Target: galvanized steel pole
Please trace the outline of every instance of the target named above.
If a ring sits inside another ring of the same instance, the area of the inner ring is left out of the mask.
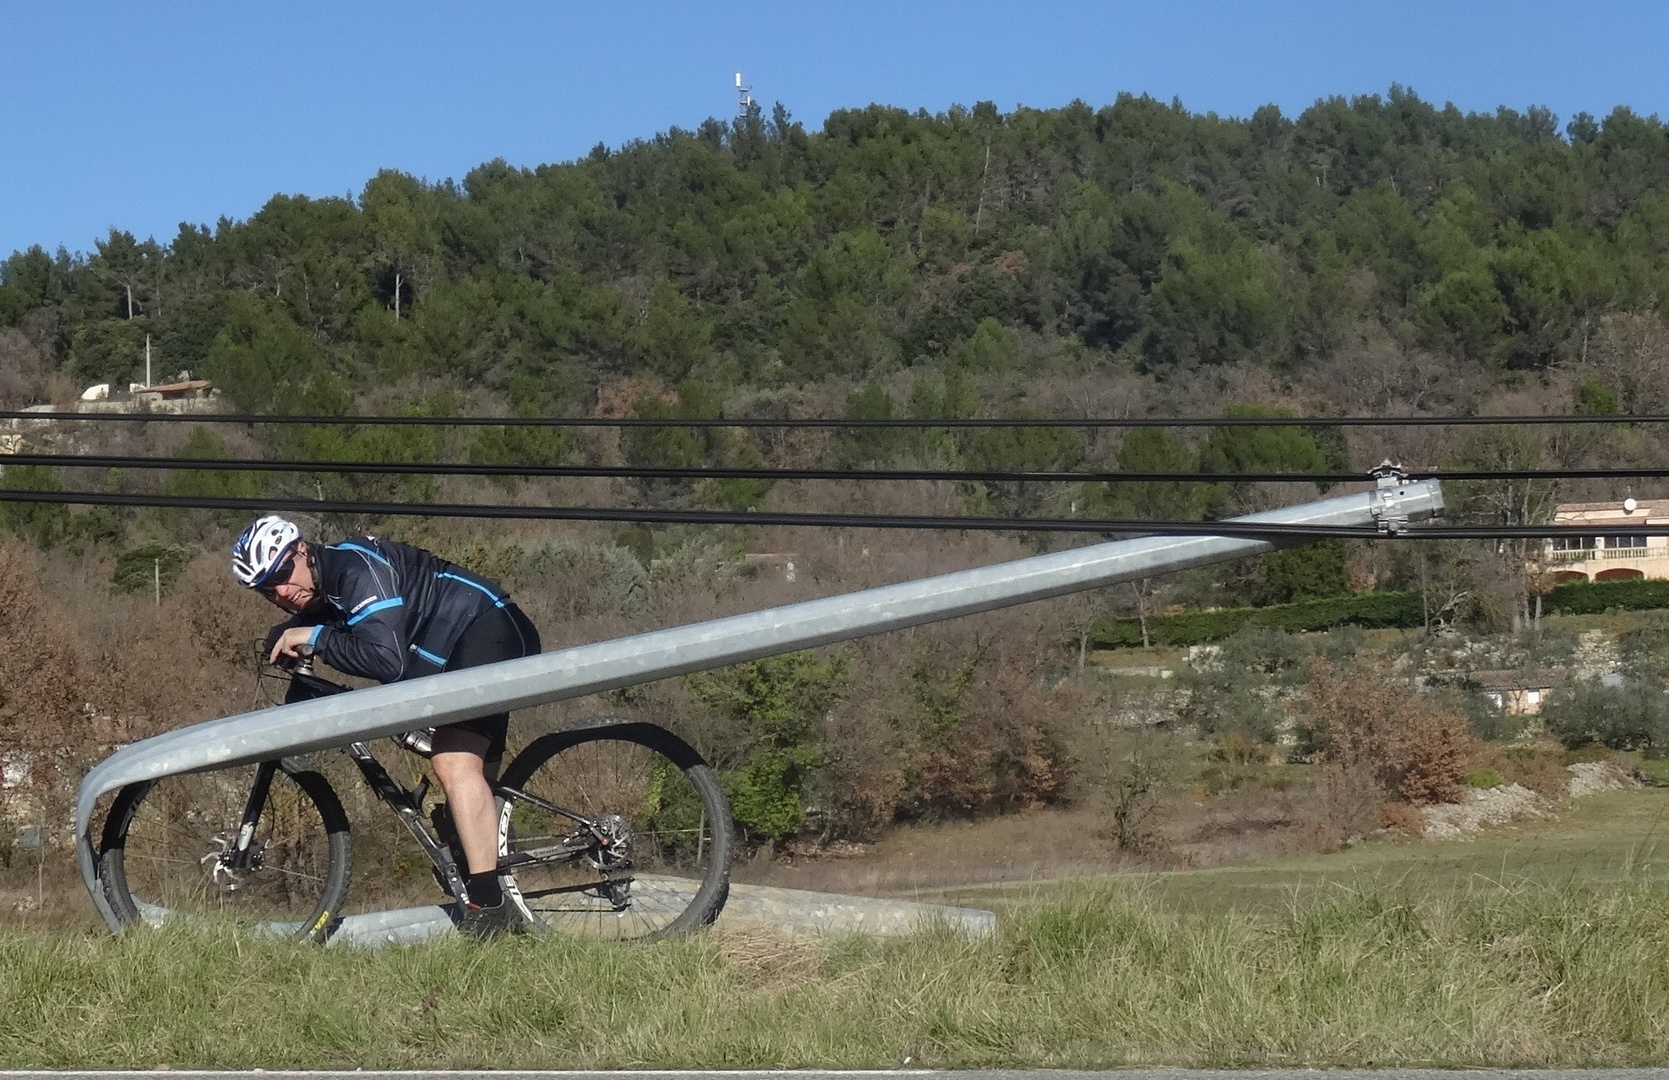
[[[78,861],[91,894],[113,930],[121,925],[107,909],[97,880],[90,821],[97,799],[126,785],[163,776],[228,767],[341,746],[348,743],[601,692],[774,655],[986,611],[1274,550],[1270,541],[1213,536],[1121,540],[698,623],[238,715],[178,729],[125,747],[94,767],[83,780],[77,806]],[[1441,488],[1435,480],[1406,483],[1383,480],[1377,489],[1235,519],[1276,524],[1361,525],[1379,522],[1390,532],[1442,510]]]

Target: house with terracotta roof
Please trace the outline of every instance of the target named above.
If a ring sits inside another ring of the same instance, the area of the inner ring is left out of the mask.
[[[1669,579],[1669,536],[1627,535],[1600,537],[1582,532],[1584,524],[1611,527],[1633,523],[1657,525],[1669,524],[1669,500],[1636,500],[1631,497],[1617,502],[1560,504],[1556,509],[1552,524],[1570,527],[1570,535],[1548,538],[1542,553],[1541,564],[1555,583],[1636,579]]]
[[[1540,713],[1544,704],[1568,678],[1563,671],[1533,668],[1516,670],[1475,671],[1468,673],[1464,681],[1508,715],[1535,715]]]

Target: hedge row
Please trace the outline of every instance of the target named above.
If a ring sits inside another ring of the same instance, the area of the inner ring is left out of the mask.
[[[1669,608],[1669,581],[1655,580],[1625,580],[1592,583],[1578,582],[1557,586],[1545,597],[1544,610],[1557,614],[1596,614],[1611,610],[1637,610]]]
[[[1383,591],[1258,608],[1218,609],[1148,617],[1149,639],[1156,645],[1184,646],[1222,640],[1248,625],[1260,625],[1295,632],[1323,630],[1346,625],[1374,628],[1409,628],[1423,625],[1425,614],[1419,593],[1411,591]],[[1551,614],[1598,614],[1610,610],[1640,610],[1669,608],[1669,581],[1628,580],[1596,583],[1572,583],[1555,587],[1544,600],[1544,611]],[[1142,645],[1141,623],[1135,618],[1103,619],[1094,629],[1091,640],[1100,648],[1134,647]]]
[[[1148,616],[1149,639],[1156,645],[1184,646],[1222,640],[1248,625],[1259,625],[1293,632],[1322,630],[1344,625],[1378,628],[1397,628],[1423,625],[1425,615],[1419,593],[1408,591],[1381,591],[1257,608],[1240,608],[1185,612],[1173,615]],[[1141,646],[1142,638],[1140,621],[1132,618],[1105,619],[1096,625],[1092,640],[1100,648]]]

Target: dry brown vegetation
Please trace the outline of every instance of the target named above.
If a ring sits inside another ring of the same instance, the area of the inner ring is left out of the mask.
[[[1457,800],[1466,774],[1481,750],[1465,716],[1417,690],[1412,680],[1371,662],[1357,663],[1347,672],[1320,658],[1312,662],[1311,676],[1300,699],[1299,711],[1319,737],[1326,760],[1347,775],[1371,780],[1386,801],[1417,806]]]
[[[47,401],[63,404],[76,398],[77,390],[69,378],[59,370],[49,350],[18,329],[0,328],[0,408],[17,409],[34,402]]]

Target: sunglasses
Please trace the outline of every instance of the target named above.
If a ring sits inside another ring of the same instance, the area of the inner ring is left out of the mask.
[[[264,597],[270,598],[274,597],[278,588],[288,583],[293,573],[296,560],[296,556],[292,554],[269,574],[263,583],[255,587],[255,591]]]

